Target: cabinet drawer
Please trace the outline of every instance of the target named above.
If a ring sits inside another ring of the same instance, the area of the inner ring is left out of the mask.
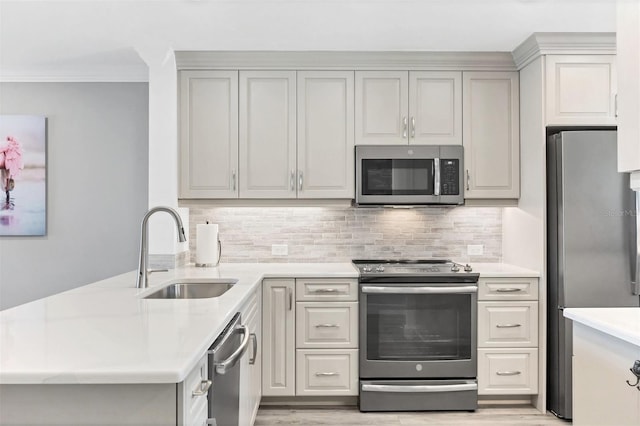
[[[533,347],[538,345],[538,302],[478,302],[478,347]]]
[[[529,349],[478,349],[478,395],[534,394],[538,394],[538,365],[537,348]]]
[[[357,279],[347,279],[296,279],[296,300],[301,301],[358,301],[358,288]]]
[[[195,420],[199,416],[203,406],[207,407],[207,393],[200,395],[195,395],[192,393],[202,391],[203,387],[206,387],[206,382],[208,379],[208,358],[205,354],[183,382],[183,418]],[[191,424],[193,423],[187,422],[184,424]]]
[[[323,350],[297,350],[296,363],[297,370],[296,379],[296,395],[358,395],[358,350],[337,350],[325,349]]]
[[[333,302],[329,303],[309,302],[298,302],[296,308],[296,348],[357,348],[358,342],[358,302]]]
[[[478,285],[478,300],[538,300],[538,278],[480,278]]]

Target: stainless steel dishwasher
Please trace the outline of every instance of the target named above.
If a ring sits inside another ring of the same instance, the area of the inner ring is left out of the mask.
[[[208,419],[207,424],[218,426],[238,426],[239,412],[239,394],[240,366],[239,361],[246,352],[249,345],[250,338],[247,327],[241,324],[241,316],[238,312],[215,341],[208,351],[209,356],[208,363],[209,378],[213,384],[208,396]]]

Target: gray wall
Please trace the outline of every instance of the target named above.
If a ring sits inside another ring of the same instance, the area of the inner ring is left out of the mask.
[[[46,116],[48,128],[47,147],[48,186],[47,233],[46,237],[0,237],[0,310],[60,292],[136,268],[140,221],[147,209],[148,187],[148,85],[144,83],[1,83],[0,88],[0,114],[33,114]]]

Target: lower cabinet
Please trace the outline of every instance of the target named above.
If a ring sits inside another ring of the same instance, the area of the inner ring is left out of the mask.
[[[262,396],[358,396],[358,322],[357,279],[323,278],[307,279],[264,279],[263,284],[264,297],[263,304],[263,371]]]
[[[178,425],[206,425],[208,417],[208,392],[206,391],[208,382],[208,355],[205,354],[183,382],[178,384],[178,402],[177,406],[178,416]]]
[[[538,278],[489,278],[481,277],[478,284],[478,395],[534,395],[538,393]]]

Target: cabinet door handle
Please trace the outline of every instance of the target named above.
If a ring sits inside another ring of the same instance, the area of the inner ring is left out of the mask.
[[[287,288],[288,304],[288,310],[292,310],[293,304],[293,293],[291,289],[289,288]]]
[[[200,384],[199,388],[193,391],[192,392],[192,396],[195,397],[203,396],[207,394],[209,390],[212,385],[212,381],[210,380],[204,380],[200,382]]]
[[[497,327],[495,328],[514,328],[521,327],[521,324],[507,324],[501,325],[503,324],[499,324],[495,326]]]
[[[236,189],[236,171],[234,170],[232,170],[232,190],[235,191]]]
[[[519,292],[523,290],[519,288],[498,288],[497,290],[496,288],[496,292],[503,293],[508,293]]]
[[[316,293],[337,293],[338,291],[338,289],[332,288],[319,288],[321,289],[317,289],[311,290],[311,292]]]
[[[415,117],[412,117],[411,120],[411,137],[414,138],[415,138],[415,131],[416,127],[415,122]]]
[[[250,357],[249,362],[250,365],[254,365],[256,361],[258,348],[257,336],[254,332],[249,335],[252,340],[253,346],[252,350],[253,350],[252,356]]]
[[[470,190],[470,174],[468,169],[466,169],[466,190]]]
[[[519,375],[522,373],[519,371],[498,371],[497,370],[496,375],[501,376],[514,376]]]
[[[317,377],[324,377],[339,376],[339,373],[337,372],[316,372],[315,375]]]
[[[407,138],[407,124],[408,126],[407,118],[405,115],[403,118],[403,129],[402,138]]]
[[[618,94],[616,93],[614,97],[614,115],[617,119],[618,115]]]
[[[290,189],[291,191],[295,191],[295,170],[291,170],[290,179]]]
[[[318,324],[314,326],[317,328],[339,328],[339,325],[337,324],[330,324],[326,323],[328,324]]]
[[[301,171],[299,171],[299,190],[302,190],[303,184],[303,172]]]

